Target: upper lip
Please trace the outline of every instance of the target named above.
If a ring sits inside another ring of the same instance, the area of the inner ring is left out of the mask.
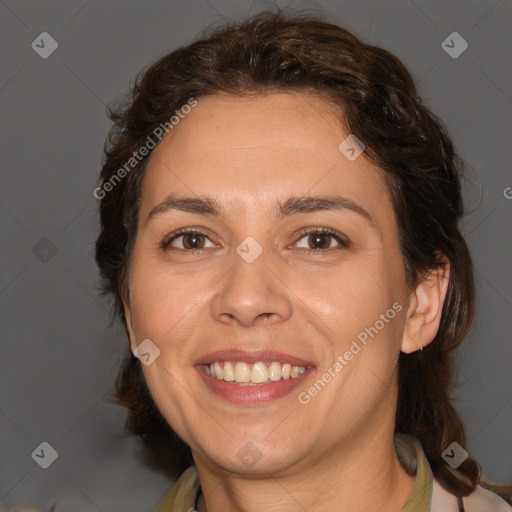
[[[303,359],[289,354],[272,350],[254,350],[246,351],[238,349],[225,349],[208,353],[196,360],[194,365],[207,364],[219,361],[239,361],[253,364],[257,362],[274,361],[291,364],[293,366],[314,366],[312,362]]]

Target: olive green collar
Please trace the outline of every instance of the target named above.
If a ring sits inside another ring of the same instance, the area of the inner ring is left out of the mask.
[[[404,467],[411,475],[416,474],[415,482],[407,503],[401,512],[430,512],[433,483],[432,472],[419,441],[409,436],[402,434],[395,434],[395,446],[399,460]],[[201,493],[196,467],[192,465],[186,469],[158,507],[156,512],[188,512],[196,509],[198,499]]]
[[[430,512],[433,487],[433,477],[429,463],[424,453],[420,442],[416,439],[410,436],[402,434],[395,434],[395,446],[398,457],[402,465],[411,475],[416,475],[414,486],[404,507],[402,512]]]

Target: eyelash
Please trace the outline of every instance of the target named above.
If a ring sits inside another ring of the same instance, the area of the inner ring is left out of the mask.
[[[340,244],[340,249],[344,249],[349,248],[350,244],[340,233],[329,228],[315,227],[317,228],[305,228],[299,232],[300,237],[298,239],[295,243],[296,243],[307,235],[319,234],[322,235],[329,235]],[[191,228],[185,228],[178,230],[161,242],[161,249],[165,251],[172,250],[193,253],[200,253],[203,249],[169,249],[171,243],[181,236],[188,234],[192,234],[204,236],[208,238],[206,234],[198,230]],[[332,247],[328,249],[301,249],[308,253],[317,256],[320,254],[333,249]]]

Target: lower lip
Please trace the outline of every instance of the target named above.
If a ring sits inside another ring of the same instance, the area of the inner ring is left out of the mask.
[[[281,380],[255,386],[235,384],[214,378],[206,374],[200,364],[197,369],[203,380],[209,389],[218,395],[233,403],[240,404],[258,404],[272,401],[283,397],[289,394],[303,382],[311,372],[312,368],[308,369],[298,377]]]

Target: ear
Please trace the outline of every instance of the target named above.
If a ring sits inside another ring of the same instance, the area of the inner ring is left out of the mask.
[[[123,299],[124,311],[126,322],[126,330],[129,338],[130,348],[133,354],[137,346],[136,338],[134,332],[132,311],[131,308],[130,292],[128,291],[124,294]]]
[[[445,264],[438,267],[427,274],[411,293],[409,299],[409,304],[401,347],[401,351],[405,353],[411,353],[421,349],[433,341],[438,331],[441,319],[444,303],[448,288],[450,273],[450,264],[446,257],[443,257]]]

